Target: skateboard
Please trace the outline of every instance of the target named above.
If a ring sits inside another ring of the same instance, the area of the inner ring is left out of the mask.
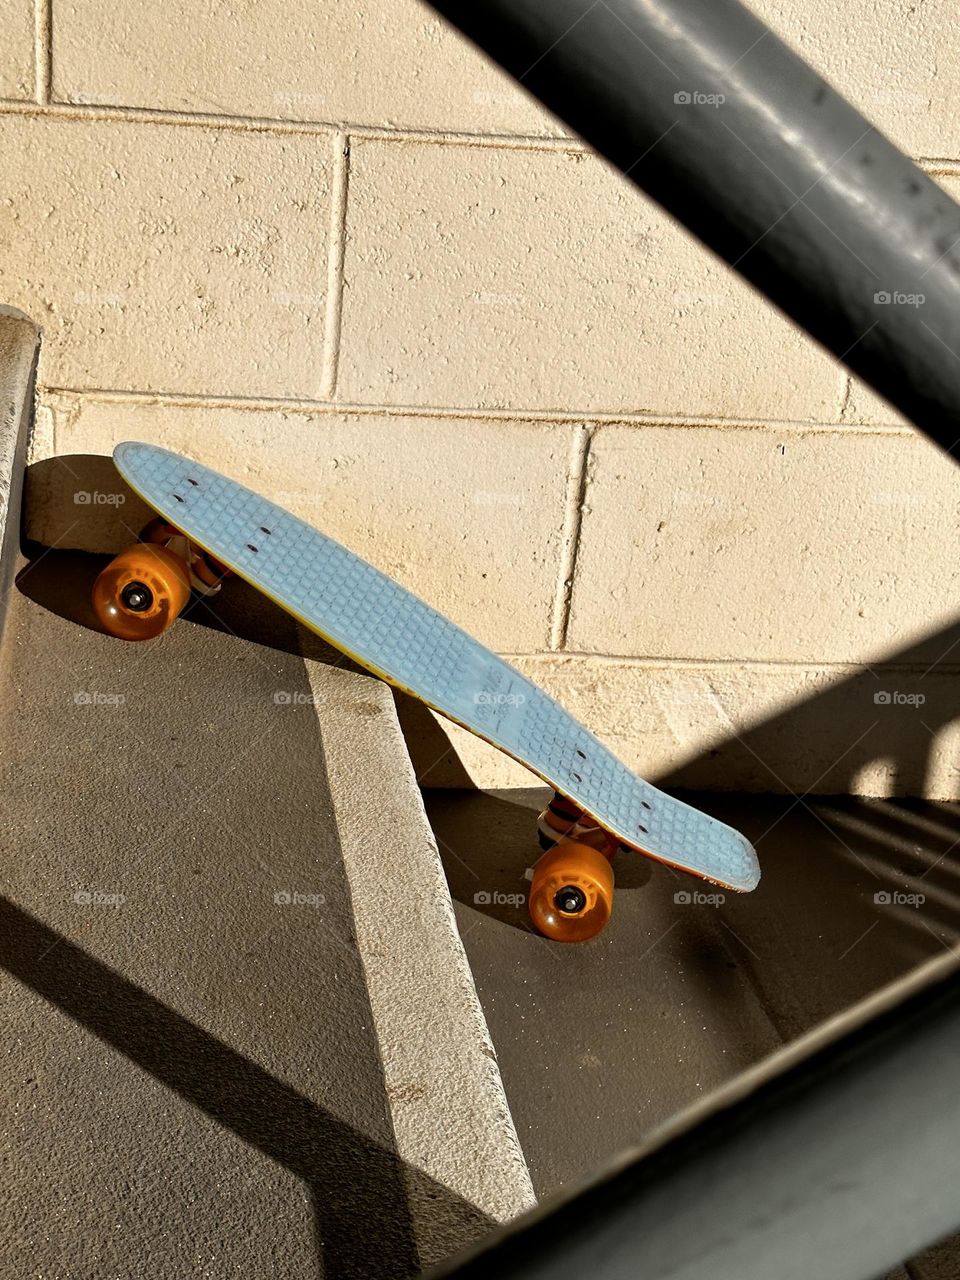
[[[751,891],[761,877],[756,854],[747,839],[725,824],[658,790],[635,774],[543,690],[419,598],[332,539],[255,492],[190,459],[148,444],[122,443],[114,451],[114,461],[125,482],[159,514],[144,530],[139,543],[118,555],[99,575],[93,589],[94,610],[106,631],[125,640],[144,640],[162,633],[184,609],[192,591],[213,595],[227,576],[238,575],[360,665],[516,759],[554,789],[554,799],[538,820],[538,837],[544,851],[533,869],[527,909],[536,928],[550,939],[574,943],[594,936],[605,926],[612,912],[614,879],[611,858],[623,847],[733,890]]]

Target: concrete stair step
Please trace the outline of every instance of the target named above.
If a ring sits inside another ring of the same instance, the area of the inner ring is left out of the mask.
[[[103,557],[32,547],[11,594],[0,654],[0,791],[5,801],[0,840],[6,885],[0,939],[6,1026],[0,1072],[9,1173],[0,1196],[0,1219],[22,1275],[180,1277],[187,1275],[397,1276],[416,1274],[532,1204],[534,1198],[432,837],[387,687],[348,666],[239,580],[156,641],[130,646],[92,630],[87,594]],[[4,421],[8,474],[14,495],[23,444],[18,413]],[[63,497],[90,487],[81,465],[57,460]],[[29,362],[17,364],[21,406],[29,395]],[[65,528],[86,509],[66,501],[60,513]],[[0,357],[10,328],[0,316]]]

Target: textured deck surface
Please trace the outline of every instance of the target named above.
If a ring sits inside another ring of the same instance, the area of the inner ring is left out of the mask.
[[[621,840],[668,863],[734,889],[752,890],[760,878],[753,847],[738,832],[702,812],[671,798],[636,776],[552,698],[438,612],[350,551],[276,505],[214,471],[156,446],[127,443],[118,446],[114,456],[121,474],[141,496],[207,550],[346,653],[523,762],[593,816]]]

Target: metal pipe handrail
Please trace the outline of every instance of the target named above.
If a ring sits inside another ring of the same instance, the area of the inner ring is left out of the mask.
[[[435,7],[513,74],[545,104],[949,453],[956,456],[960,434],[960,206],[737,0],[432,0]]]

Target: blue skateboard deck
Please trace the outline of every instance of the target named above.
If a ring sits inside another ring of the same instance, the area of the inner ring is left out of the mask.
[[[363,667],[413,696],[521,762],[625,845],[665,863],[734,890],[750,891],[759,883],[760,869],[754,849],[741,833],[641,780],[543,690],[423,601],[340,544],[273,503],[211,469],[156,446],[124,442],[114,449],[114,460],[123,478],[146,502],[195,543]]]

